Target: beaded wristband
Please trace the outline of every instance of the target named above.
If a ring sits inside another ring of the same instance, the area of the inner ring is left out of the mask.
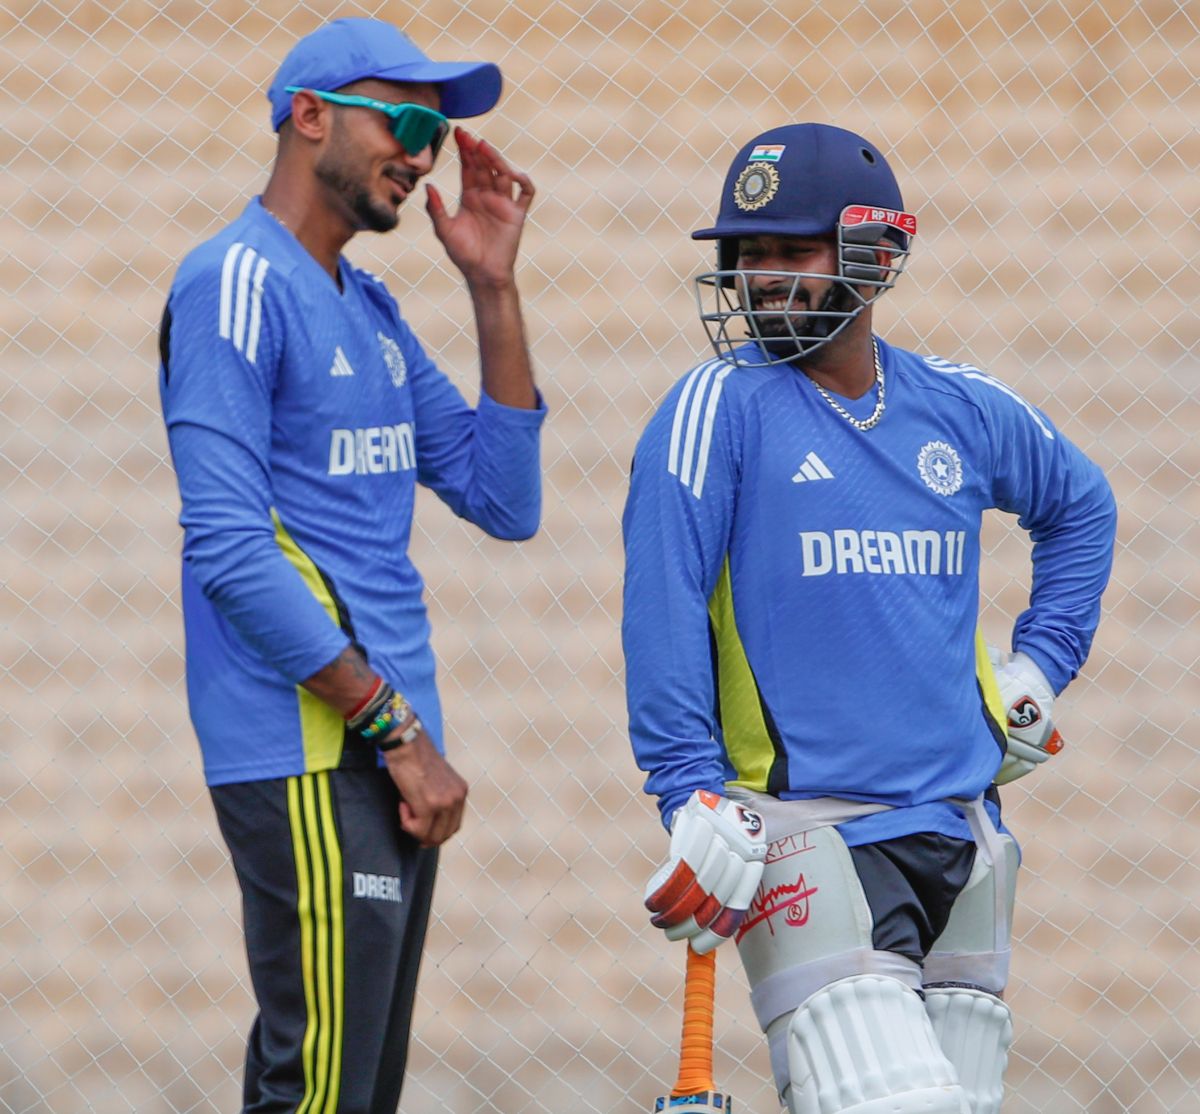
[[[375,745],[382,751],[392,750],[405,743],[410,742],[420,733],[422,726],[411,706],[403,696],[391,689],[389,698],[383,706],[377,710],[369,723],[365,726],[358,728],[359,735],[366,741]],[[403,728],[399,735],[384,742],[384,738],[397,728]]]
[[[402,695],[393,691],[385,705],[376,712],[371,722],[359,729],[360,736],[365,740],[371,742],[384,735],[410,718],[412,711],[411,707]]]
[[[347,719],[348,728],[358,734],[363,740],[376,746],[382,751],[388,751],[413,740],[422,732],[423,725],[406,699],[385,682],[380,679],[361,704]],[[398,727],[404,728],[395,738],[385,741],[381,741]]]

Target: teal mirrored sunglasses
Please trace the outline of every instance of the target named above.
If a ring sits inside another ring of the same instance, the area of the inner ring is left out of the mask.
[[[413,103],[391,103],[364,96],[335,93],[298,86],[287,86],[286,91],[290,93],[305,91],[331,103],[344,106],[369,108],[383,113],[389,117],[392,134],[410,155],[417,155],[429,146],[435,161],[450,130],[450,123],[447,117],[432,108]]]

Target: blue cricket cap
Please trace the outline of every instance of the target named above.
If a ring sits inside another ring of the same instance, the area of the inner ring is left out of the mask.
[[[804,123],[777,127],[758,136],[745,145],[734,158],[725,180],[716,224],[692,233],[693,240],[731,240],[732,256],[721,250],[721,268],[730,270],[736,263],[736,239],[755,235],[816,236],[834,232],[845,207],[858,204],[903,212],[904,206],[899,186],[882,153],[870,142],[852,132],[831,125]]]
[[[292,97],[285,89],[292,85],[323,91],[335,91],[354,82],[372,78],[391,81],[432,83],[440,87],[442,114],[453,119],[478,116],[491,110],[499,100],[503,80],[498,66],[488,62],[432,62],[398,27],[384,21],[365,18],[341,18],[324,25],[298,41],[284,59],[267,93],[271,105],[273,130],[277,131],[290,114]]]

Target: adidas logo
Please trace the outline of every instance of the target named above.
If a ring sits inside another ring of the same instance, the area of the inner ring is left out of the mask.
[[[799,470],[792,478],[792,482],[797,483],[818,480],[829,480],[834,478],[833,474],[821,459],[815,452],[809,452],[801,465]]]
[[[342,377],[355,375],[353,369],[340,346],[336,346],[333,363],[329,371],[330,377]]]

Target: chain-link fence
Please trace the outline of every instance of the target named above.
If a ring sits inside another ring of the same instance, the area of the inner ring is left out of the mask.
[[[427,577],[453,757],[473,785],[467,830],[446,852],[419,1002],[406,1112],[641,1110],[674,1079],[682,957],[645,925],[640,886],[666,845],[627,748],[619,641],[620,511],[635,437],[666,388],[706,350],[687,279],[710,259],[686,234],[709,220],[731,154],[758,130],[810,118],[871,136],[890,156],[922,225],[910,270],[875,315],[894,342],[986,366],[1044,407],[1109,473],[1122,511],[1116,569],[1093,658],[1060,707],[1068,752],[1006,793],[1011,825],[1025,844],[1010,1001],[1017,1021],[1006,1111],[1141,1113],[1200,1109],[1197,974],[1197,684],[1200,517],[1195,231],[1200,165],[1200,12],[1190,0],[867,0],[838,5],[754,0],[499,0],[340,4],[215,0],[13,0],[0,15],[1,292],[0,315],[0,726],[0,1112],[221,1112],[238,1108],[242,1044],[253,1010],[242,956],[237,889],[214,824],[184,706],[175,492],[155,395],[156,325],[175,264],[262,188],[274,152],[263,89],[294,39],[334,14],[382,15],[405,27],[436,59],[489,58],[502,64],[508,92],[479,129],[537,181],[521,276],[533,351],[552,414],[545,432],[546,512],[540,536],[516,548],[481,538],[430,498],[420,501],[416,560]],[[467,300],[416,206],[393,235],[355,241],[351,255],[385,277],[428,347],[473,398],[475,357]],[[720,953],[717,1077],[748,1112],[778,1109],[733,950]],[[999,642],[1023,602],[1027,549],[1008,521],[989,522],[983,624]],[[452,195],[456,165],[449,157],[434,177]]]

